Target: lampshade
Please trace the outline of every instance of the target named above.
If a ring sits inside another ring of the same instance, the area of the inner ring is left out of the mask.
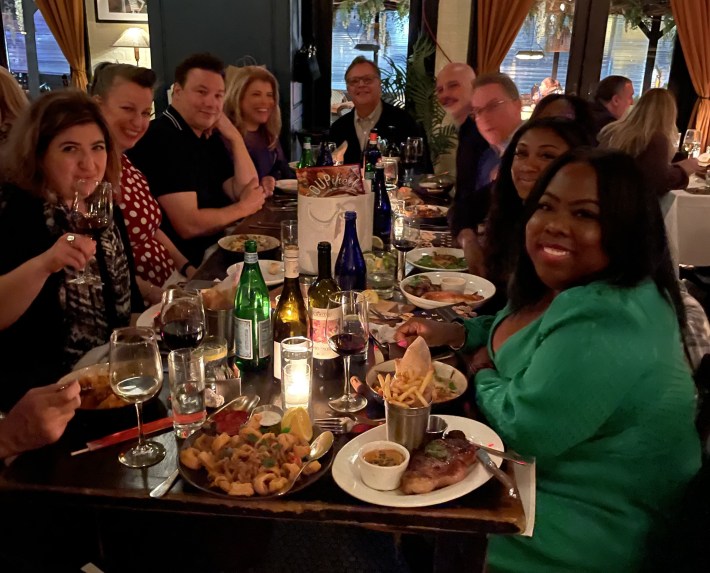
[[[519,50],[515,55],[515,59],[526,60],[538,60],[544,58],[544,52],[541,50]]]
[[[136,65],[139,65],[139,56],[140,58],[139,48],[150,48],[149,34],[142,29],[136,27],[132,27],[124,30],[118,39],[113,44],[114,47],[119,47],[134,48],[134,56],[136,60]]]
[[[148,34],[143,29],[135,27],[125,29],[118,39],[113,44],[114,47],[123,47],[146,48],[150,47],[150,42]]]

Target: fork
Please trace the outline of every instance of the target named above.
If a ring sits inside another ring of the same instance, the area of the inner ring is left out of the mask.
[[[359,417],[356,420],[348,417],[331,417],[329,418],[325,418],[315,419],[314,421],[321,429],[330,431],[336,434],[342,434],[349,433],[356,426],[360,424],[374,426],[378,426],[385,421],[384,418],[376,419],[371,419]]]

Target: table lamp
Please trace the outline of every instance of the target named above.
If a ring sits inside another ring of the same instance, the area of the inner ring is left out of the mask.
[[[139,64],[139,56],[140,58],[139,48],[150,48],[149,34],[141,28],[134,27],[125,29],[118,39],[113,44],[114,47],[134,47],[134,54],[137,67]]]

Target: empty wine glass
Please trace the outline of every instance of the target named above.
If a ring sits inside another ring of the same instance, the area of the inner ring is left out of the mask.
[[[408,137],[407,142],[412,144],[414,148],[414,152],[417,162],[419,162],[423,155],[423,137]]]
[[[411,186],[413,182],[414,171],[417,161],[417,150],[416,145],[410,137],[406,142],[402,144],[402,149],[401,156],[404,170],[403,183],[404,186]]]
[[[93,181],[80,179],[76,181],[74,187],[75,195],[68,221],[73,231],[78,233],[91,235],[94,240],[98,242],[103,231],[110,226],[113,216],[113,189],[110,183],[102,181]],[[87,271],[86,267],[74,275],[68,282],[77,284],[102,285],[102,278],[92,271]],[[92,265],[90,260],[87,266]]]
[[[163,370],[155,333],[151,328],[128,327],[114,330],[110,338],[109,361],[109,379],[112,390],[123,399],[135,404],[138,424],[138,444],[119,455],[119,461],[130,468],[140,468],[149,466],[159,462],[165,457],[165,448],[159,443],[145,440],[142,425],[142,403],[156,395],[161,387],[163,379]]]
[[[201,293],[197,291],[184,290],[176,287],[167,289],[163,294],[160,316],[161,331],[164,344],[171,350],[197,347],[203,339],[205,332],[205,321],[204,308]]]
[[[353,291],[342,291],[333,294],[329,297],[326,330],[329,345],[332,350],[344,358],[344,388],[342,396],[329,400],[328,405],[337,412],[348,413],[359,411],[367,405],[366,397],[350,392],[350,357],[362,353],[365,349],[369,340],[368,321],[368,302],[361,292]]]
[[[413,218],[403,214],[395,214],[393,218],[392,229],[392,244],[398,250],[397,273],[397,281],[400,282],[404,279],[405,265],[405,254],[416,247],[419,239],[420,233],[419,222]]]

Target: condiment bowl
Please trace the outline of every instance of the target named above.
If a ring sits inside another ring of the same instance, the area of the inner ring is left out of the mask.
[[[380,491],[390,491],[398,488],[403,474],[408,465],[410,457],[408,450],[404,447],[394,442],[383,440],[379,440],[368,443],[362,446],[357,455],[357,465],[360,471],[360,475],[364,484],[373,489]],[[379,452],[395,452],[401,456],[401,461],[399,464],[390,466],[380,465],[366,461],[366,456]]]

